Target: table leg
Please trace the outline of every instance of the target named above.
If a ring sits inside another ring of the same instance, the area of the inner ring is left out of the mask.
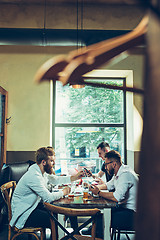
[[[59,223],[62,223],[60,224],[64,226],[64,222],[65,224],[64,219],[64,215],[60,214],[58,214],[58,219]],[[60,238],[64,237],[64,232],[59,226],[58,229],[58,239],[62,239]]]
[[[111,209],[109,208],[105,208],[104,210],[103,208],[103,213],[104,227],[104,240],[110,240],[110,228],[111,214]]]

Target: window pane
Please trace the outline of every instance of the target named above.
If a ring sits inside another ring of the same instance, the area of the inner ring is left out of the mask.
[[[119,90],[113,90],[101,88],[97,88],[86,86],[80,89],[75,89],[69,86],[62,87],[61,83],[57,81],[56,86],[56,123],[101,123],[99,124],[108,123],[124,123],[123,114],[123,91]],[[98,82],[100,82],[117,85],[123,85],[123,80],[102,80]]]
[[[96,127],[87,128],[83,127],[55,127],[55,136],[56,142],[55,146],[56,152],[56,169],[62,168],[62,174],[66,165],[68,169],[75,168],[79,170],[85,166],[93,172],[98,172],[100,169],[102,164],[102,160],[98,158],[97,149],[98,144],[102,141],[107,141],[110,145],[111,149],[119,151],[123,160],[124,144],[124,139],[123,128],[117,127],[108,127],[104,128]]]

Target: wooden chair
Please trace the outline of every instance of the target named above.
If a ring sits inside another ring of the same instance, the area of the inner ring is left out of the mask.
[[[41,233],[41,238],[39,239],[43,240],[44,238],[44,229],[40,227],[36,228],[26,228],[18,229],[15,227],[11,228],[11,227],[8,223],[8,240],[12,240],[16,239],[16,237],[22,234],[25,234],[32,235],[38,240],[39,240],[38,235],[37,237],[36,232],[40,231]],[[16,183],[15,181],[11,181],[7,183],[6,183],[1,186],[1,191],[4,199],[7,205],[8,209],[8,219],[10,223],[10,221],[12,216],[11,207],[11,200],[13,193],[13,192],[16,187]],[[15,231],[13,237],[11,237],[11,230]]]
[[[131,234],[135,234],[135,230],[123,230],[115,229],[113,228],[111,232],[111,240],[120,240],[120,236],[121,234],[125,234],[127,239],[127,240],[131,240],[130,239],[129,235]]]
[[[56,206],[52,204],[48,203],[45,202],[44,205],[49,212],[50,216],[51,224],[52,236],[52,240],[60,239],[58,237],[58,234],[56,230],[56,225],[57,225],[63,230],[66,235],[64,237],[60,238],[64,240],[70,239],[79,240],[100,240],[100,238],[97,238],[95,237],[96,233],[96,219],[99,214],[100,214],[100,210],[96,208],[92,209],[79,209],[67,208]],[[89,216],[92,218],[90,218],[76,229],[70,233],[61,225],[53,214],[61,214],[69,216]],[[92,222],[92,225],[91,236],[86,236],[78,235],[78,233],[79,231],[90,223]]]

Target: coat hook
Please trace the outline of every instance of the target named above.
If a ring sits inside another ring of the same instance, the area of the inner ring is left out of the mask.
[[[8,118],[6,118],[6,124],[10,124],[11,120],[11,116]]]

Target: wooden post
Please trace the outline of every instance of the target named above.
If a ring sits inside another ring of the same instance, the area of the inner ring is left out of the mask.
[[[1,169],[4,163],[6,163],[6,157],[7,141],[7,126],[6,122],[8,109],[8,92],[0,86],[0,93],[2,96],[1,109],[2,107],[2,113],[1,112],[0,114],[2,114],[1,116],[1,124],[0,129],[1,127],[0,133],[1,143],[0,148],[1,152],[0,157],[0,172],[1,170]]]
[[[137,219],[136,240],[160,240],[160,15],[159,17],[151,11],[149,14],[149,26],[147,34],[147,51],[146,64],[144,84],[145,91],[144,104],[144,128],[142,142],[142,150],[140,158],[140,180],[139,187],[138,200]]]

